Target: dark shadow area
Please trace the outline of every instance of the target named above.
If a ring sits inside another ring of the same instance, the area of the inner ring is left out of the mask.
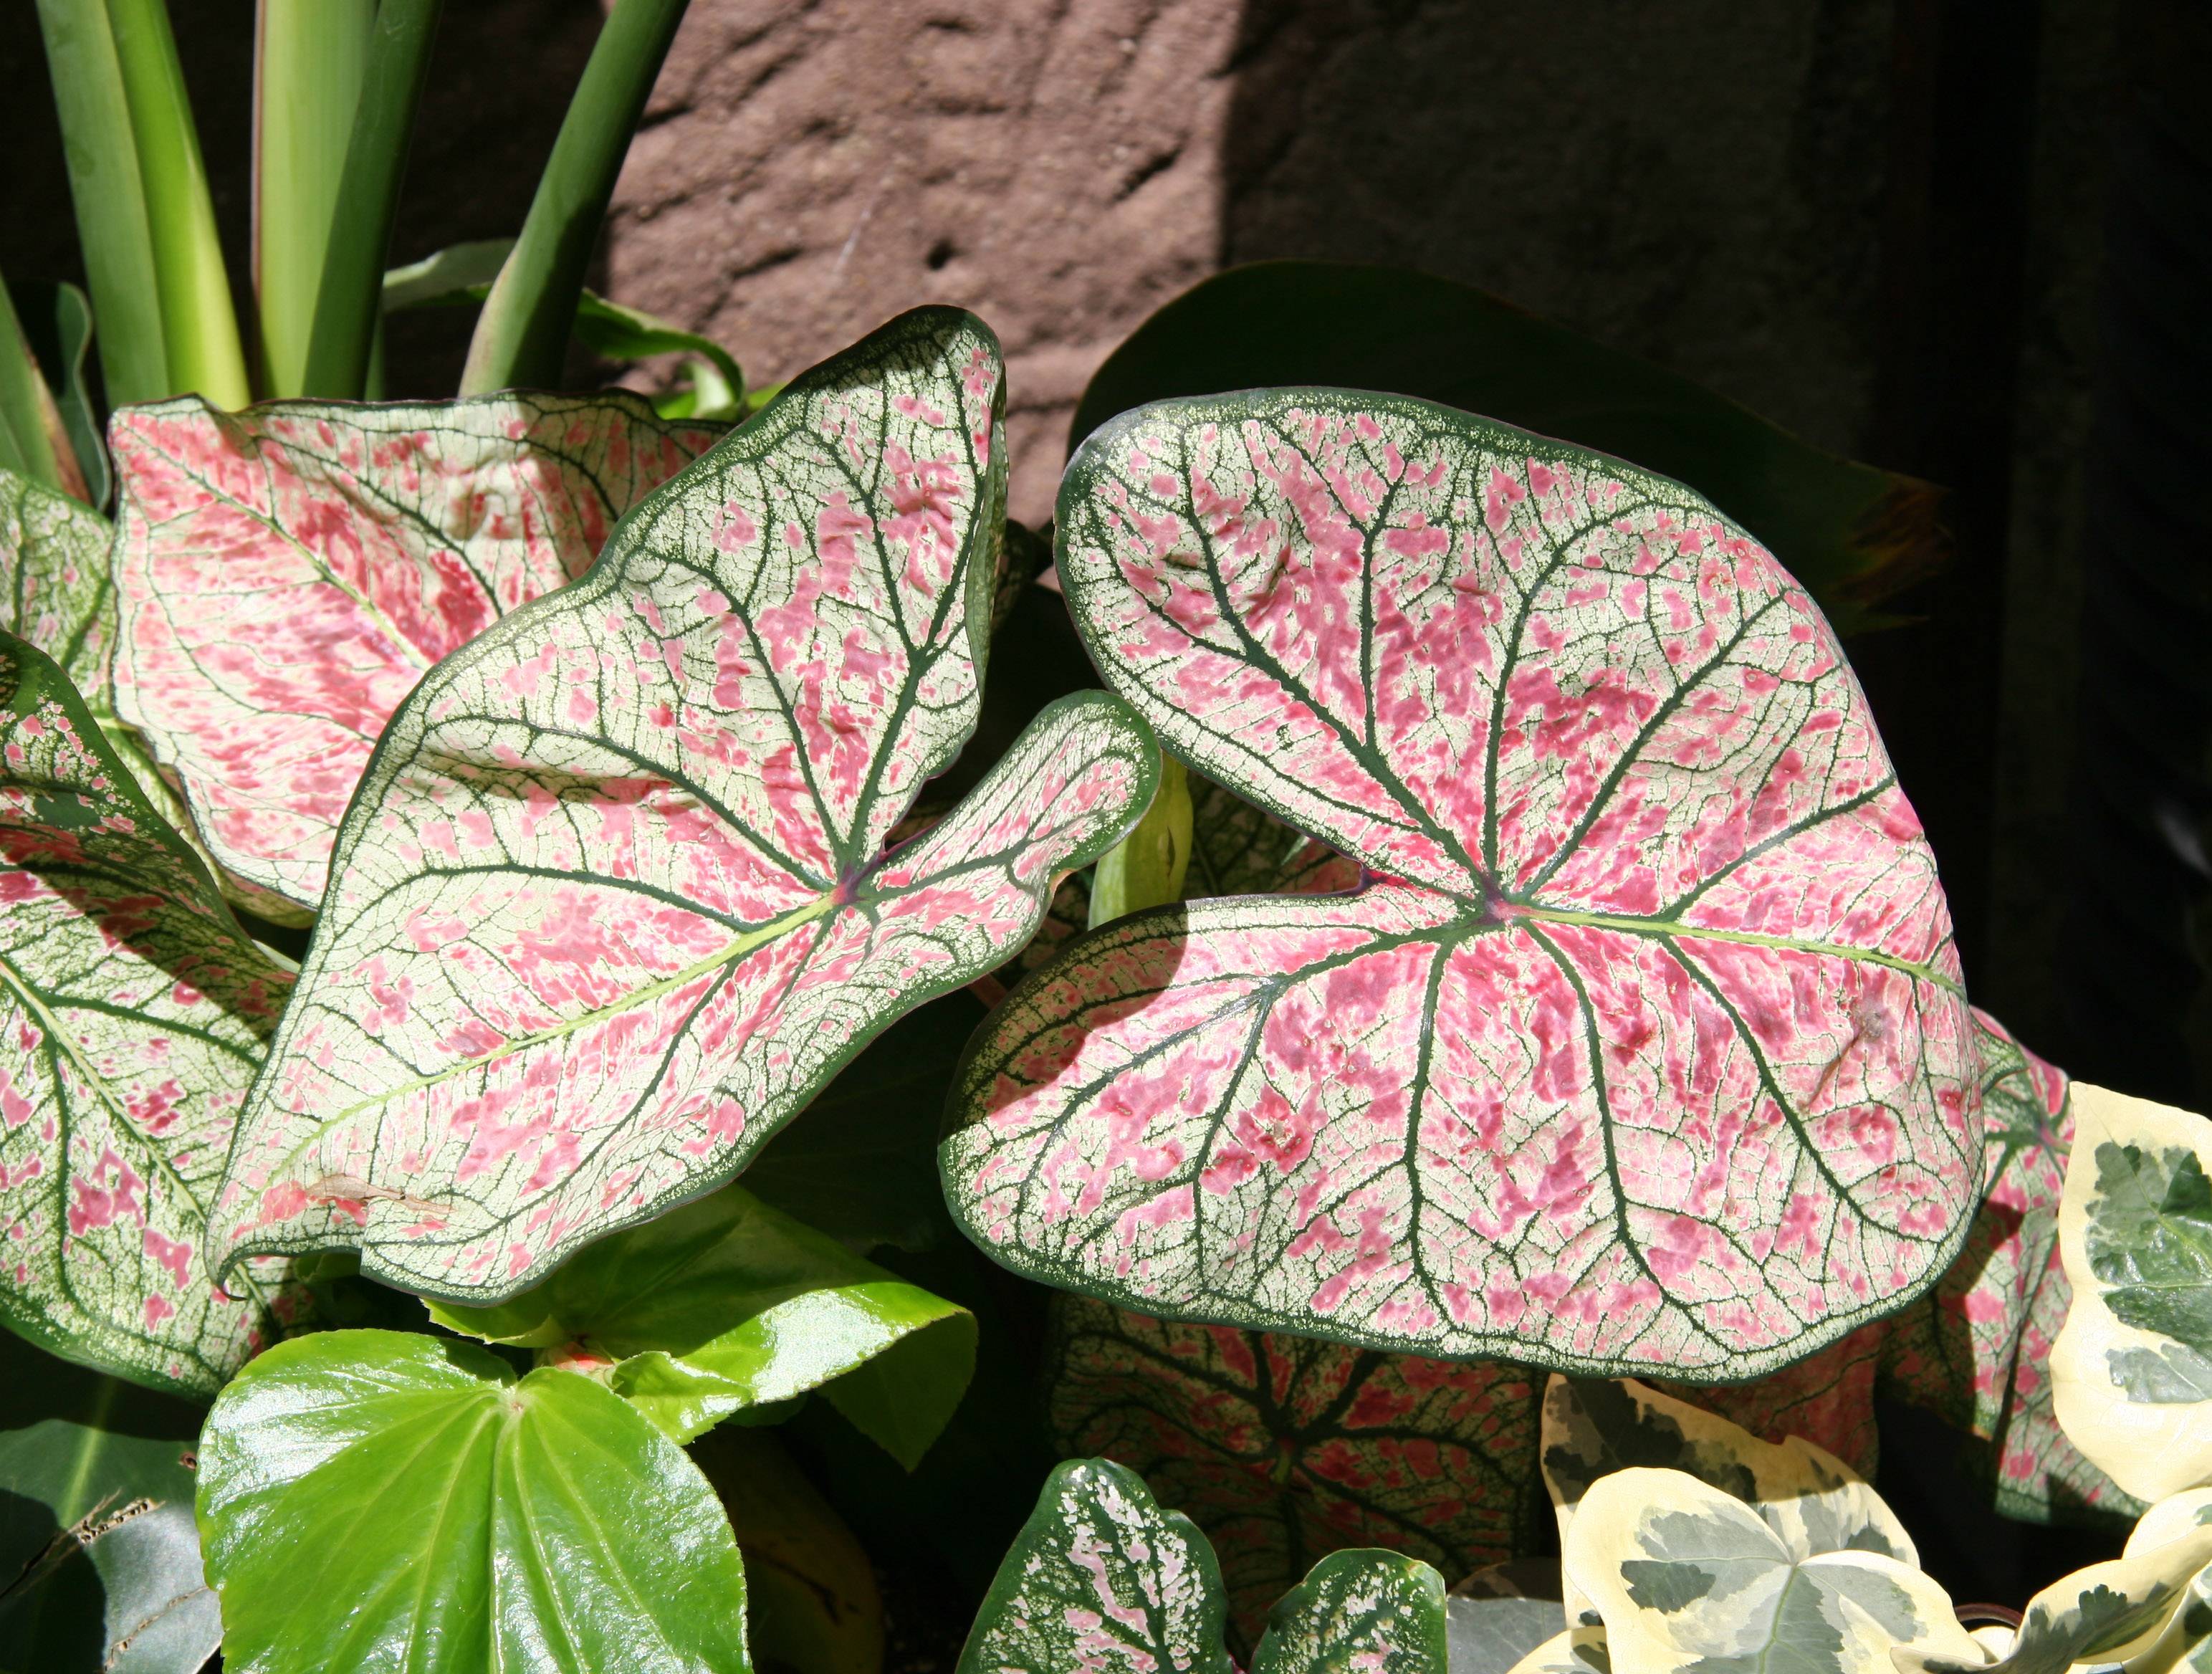
[[[460,241],[512,234],[520,228],[568,100],[598,34],[603,11],[595,0],[477,0],[444,9],[391,249],[394,265]],[[34,5],[0,7],[0,82],[13,96],[0,103],[0,143],[11,160],[6,277],[82,281],[64,162]],[[236,297],[249,299],[254,11],[234,0],[172,0],[171,10]],[[457,387],[473,318],[467,310],[428,310],[398,317],[387,335],[386,390],[394,396],[448,396]]]

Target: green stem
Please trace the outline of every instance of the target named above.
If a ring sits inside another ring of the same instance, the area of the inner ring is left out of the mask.
[[[301,393],[325,398],[360,399],[367,391],[381,309],[381,283],[410,139],[440,15],[441,0],[384,0],[375,21],[325,257]]]
[[[1099,860],[1094,871],[1089,905],[1088,927],[1096,928],[1127,914],[1181,900],[1194,838],[1194,808],[1184,766],[1178,759],[1163,753],[1161,782],[1150,807],[1127,837]]]
[[[129,109],[146,207],[172,392],[197,392],[220,408],[241,409],[252,399],[216,225],[208,182],[164,0],[107,0],[117,60]]]
[[[40,17],[63,136],[77,229],[85,262],[106,399],[111,407],[154,400],[171,393],[143,192],[131,119],[105,0],[39,0]]]
[[[558,380],[589,261],[632,135],[685,8],[686,0],[617,0],[591,56],[560,131],[518,243],[503,267],[477,324],[460,389],[465,396],[516,387],[550,387]]]
[[[301,394],[320,279],[362,88],[376,0],[258,0],[255,66],[253,242],[261,374],[267,393],[280,398]]]
[[[29,344],[4,283],[0,283],[0,466],[51,490],[88,502],[90,498],[62,427],[61,416]]]

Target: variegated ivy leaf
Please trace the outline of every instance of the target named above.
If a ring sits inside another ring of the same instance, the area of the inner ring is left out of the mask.
[[[1346,1550],[1324,1557],[1304,1580],[1277,1604],[1253,1658],[1250,1674],[1445,1674],[1449,1664],[1445,1593],[1442,1577],[1427,1564],[1387,1552]]]
[[[2212,1566],[2198,1570],[2156,1641],[2130,1660],[2126,1674],[2212,1674]],[[2164,1500],[2142,1519],[2128,1543],[2127,1555],[2146,1555],[2212,1524],[2212,1490],[2199,1489]]]
[[[1884,1502],[1842,1462],[1801,1436],[1765,1442],[1725,1418],[1632,1380],[1605,1382],[1574,1380],[1554,1375],[1544,1393],[1540,1446],[1541,1471],[1553,1505],[1564,1551],[1590,1491],[1606,1478],[1626,1470],[1663,1470],[1686,1475],[1751,1507],[1784,1543],[1805,1555],[1850,1550],[1876,1552],[1909,1567],[1918,1561],[1910,1535]],[[1569,1624],[1589,1627],[1595,1604],[1571,1567],[1565,1572],[1565,1610]]]
[[[181,782],[200,831],[225,869],[287,902],[296,922],[319,904],[337,825],[384,725],[426,670],[519,606],[584,573],[624,513],[714,441],[719,428],[661,422],[641,399],[618,392],[588,397],[513,394],[449,403],[368,406],[292,401],[227,414],[194,396],[121,411],[110,429],[118,478],[116,573],[122,616],[114,677],[118,709]]]
[[[395,715],[337,839],[332,882],[300,988],[240,1129],[213,1236],[223,1267],[252,1253],[356,1245],[365,1272],[432,1296],[479,1306],[522,1291],[579,1245],[723,1183],[889,1021],[1002,962],[1032,932],[1057,876],[1108,848],[1143,809],[1158,771],[1145,725],[1107,693],[1079,693],[1049,707],[946,818],[887,852],[884,838],[974,726],[1004,477],[997,344],[972,315],[923,308],[815,369],[629,517],[587,578],[509,617],[434,669]]]
[[[1388,1547],[1424,1560],[1454,1577],[1528,1546],[1536,1505],[1534,1392],[1526,1369],[1498,1362],[1460,1364],[1385,1354],[1320,1340],[1156,1320],[1087,1298],[1058,1298],[1046,1362],[1050,1368],[1048,1423],[1063,1452],[1104,1455],[1141,1472],[1155,1491],[1200,1523],[1220,1555],[1234,1626],[1247,1644],[1257,1634],[1270,1604],[1322,1555],[1346,1547]]]
[[[2201,1116],[2075,1082],[2074,1105],[2078,1126],[2061,1209],[2060,1242],[2073,1300],[2051,1359],[2057,1419],[2079,1448],[2129,1492],[2151,1501],[2212,1480],[2212,1124]]]
[[[1753,1507],[1681,1470],[1634,1467],[1608,1475],[1589,1488],[1564,1540],[1563,1561],[1574,1586],[1595,1601],[1613,1665],[1639,1674],[1735,1671],[1763,1674],[1892,1674],[1891,1652],[1900,1646],[1978,1664],[1983,1658],[1939,1586],[1908,1561],[1870,1549],[1813,1549],[1784,1534]]]
[[[53,1352],[154,1386],[210,1395],[268,1337],[294,1303],[251,1269],[218,1293],[200,1259],[205,1208],[219,1178],[234,1119],[291,983],[291,977],[237,928],[191,853],[149,806],[60,668],[26,642],[0,632],[0,1320]]]
[[[1813,605],[1765,551],[1690,491],[1624,464],[1415,401],[1341,392],[1277,391],[1156,405],[1103,427],[1072,461],[1059,506],[1059,573],[1095,661],[1188,764],[1368,868],[1354,896],[1200,904],[1138,916],[1094,934],[1028,981],[979,1042],[953,1102],[965,1125],[940,1154],[951,1198],[973,1238],[1018,1272],[1155,1312],[1455,1357],[1505,1355],[1572,1371],[1744,1379],[1808,1354],[1934,1282],[1964,1238],[1982,1178],[1971,1028],[1934,863],[1835,641]]]
[[[2192,1584],[2212,1561],[2212,1490],[2174,1496],[2150,1508],[2132,1534],[2121,1557],[2092,1565],[2061,1579],[2031,1598],[2008,1653],[1991,1665],[1980,1657],[1948,1655],[1937,1648],[1899,1653],[1895,1661],[1901,1674],[1965,1674],[1971,1669],[1989,1665],[2007,1674],[2059,1674],[2075,1665],[2120,1663],[2158,1643],[2191,1598]]]
[[[833,1239],[732,1186],[592,1245],[567,1263],[546,1282],[496,1307],[429,1306],[438,1324],[496,1342],[537,1348],[540,1361],[600,1374],[675,1441],[687,1442],[726,1417],[820,1389],[833,1406],[912,1470],[951,1416],[968,1384],[975,1360],[975,1320],[968,1312],[862,1260]]]
[[[1054,1471],[988,1592],[960,1659],[957,1674],[1235,1674],[1222,1641],[1224,1613],[1219,1574],[1206,1539],[1186,1516],[1160,1508],[1136,1475],[1103,1458],[1064,1464]],[[1446,1628],[1443,1581],[1426,1566],[1392,1553],[1346,1551],[1329,1556],[1278,1604],[1252,1659],[1252,1674],[1346,1674],[1382,1668],[1406,1674],[1444,1674]]]

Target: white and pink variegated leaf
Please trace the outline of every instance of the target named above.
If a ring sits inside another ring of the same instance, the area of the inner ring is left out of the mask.
[[[234,1123],[292,979],[235,926],[196,858],[145,800],[61,669],[28,642],[0,632],[0,1321],[53,1352],[143,1384],[199,1395],[212,1394],[298,1306],[263,1272],[246,1271],[219,1293],[200,1260],[205,1209],[220,1175]]]
[[[1078,693],[1047,709],[955,810],[888,851],[884,839],[974,727],[1004,486],[1000,354],[986,327],[958,310],[918,309],[813,371],[631,514],[587,577],[520,611],[436,667],[395,715],[337,839],[332,881],[300,988],[239,1129],[212,1235],[219,1269],[250,1254],[354,1245],[373,1275],[447,1300],[482,1305],[525,1289],[579,1245],[726,1181],[854,1056],[896,1017],[1004,962],[1033,932],[1058,876],[1109,848],[1145,808],[1160,770],[1149,729],[1109,693]]]
[[[1077,943],[1015,993],[970,1055],[940,1160],[954,1208],[981,1245],[1017,1271],[1151,1312],[1454,1358],[1498,1355],[1572,1371],[1746,1379],[1816,1352],[1935,1282],[1965,1238],[1983,1176],[1972,1035],[1935,863],[1828,625],[1767,553],[1690,490],[1617,461],[1417,401],[1343,392],[1273,391],[1156,405],[1103,427],[1072,461],[1059,504],[1057,562],[1072,612],[1100,667],[1180,758],[1365,869],[1356,894],[1203,902],[1122,919]]]
[[[590,397],[510,394],[448,403],[374,405],[286,402],[228,414],[192,396],[118,412],[110,429],[118,484],[115,571],[121,616],[113,675],[118,709],[181,782],[195,822],[223,868],[275,898],[264,910],[302,922],[320,901],[337,825],[385,723],[425,671],[509,612],[585,572],[623,514],[717,439],[720,427],[662,422],[641,399],[617,392]]]

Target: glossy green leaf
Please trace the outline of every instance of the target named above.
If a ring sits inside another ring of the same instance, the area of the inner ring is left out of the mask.
[[[863,1254],[881,1245],[910,1251],[935,1248],[951,1231],[936,1177],[934,1157],[942,1118],[944,1093],[965,1044],[983,1016],[983,1007],[964,990],[930,1002],[890,1026],[761,1152],[743,1174],[744,1187],[766,1202]]]
[[[228,874],[276,899],[264,916],[303,922],[320,903],[337,827],[386,723],[427,670],[508,612],[584,573],[628,510],[708,447],[719,429],[662,423],[635,397],[619,393],[428,404],[273,403],[234,416],[190,398],[119,413],[111,430],[118,481],[114,569],[121,620],[113,671],[117,708],[181,782],[196,823]]]
[[[911,1469],[957,1407],[973,1367],[976,1332],[973,1315],[866,1262],[830,1238],[732,1186],[585,1249],[543,1284],[502,1305],[484,1308],[431,1305],[432,1317],[447,1327],[584,1367],[610,1365],[611,1384],[676,1440],[686,1441],[728,1416],[815,1390]]]
[[[275,1331],[296,1305],[264,1268],[242,1271],[218,1292],[200,1260],[206,1205],[219,1177],[234,1120],[291,984],[290,975],[238,928],[192,853],[145,800],[61,669],[28,643],[0,632],[0,1218],[8,1236],[0,1261],[0,1321],[56,1353],[155,1386],[209,1395]]]
[[[744,1574],[732,1530],[709,1485],[681,1450],[596,1380],[547,1367],[520,1378],[488,1352],[456,1341],[380,1331],[338,1331],[291,1341],[258,1360],[217,1398],[202,1440],[198,1503],[209,1577],[222,1596],[228,1674],[319,1674],[327,1669],[405,1668],[412,1674],[474,1674],[507,1669],[619,1669],[645,1674],[742,1674],[747,1668]]]
[[[1366,1674],[1386,1670],[1391,1674],[1447,1674],[1449,1666],[1444,1589],[1441,1576],[1427,1564],[1389,1552],[1346,1550],[1322,1558],[1304,1580],[1277,1603],[1253,1657],[1250,1674]]]
[[[2051,1362],[2057,1418],[2076,1446],[2126,1489],[2148,1501],[2212,1482],[2212,1124],[2201,1116],[2076,1083],[2074,1101],[2078,1129],[2061,1210],[2060,1242],[2073,1299]]]
[[[1826,623],[1769,554],[1688,490],[1620,462],[1415,400],[1334,390],[1274,390],[1162,404],[1116,417],[1086,441],[1062,482],[1058,573],[1095,663],[1180,758],[1365,869],[1355,892],[1309,899],[1232,898],[1138,915],[1079,940],[999,1010],[957,1084],[941,1165],[953,1211],[977,1245],[1024,1275],[1161,1314],[1335,1337],[1389,1351],[1732,1382],[1790,1365],[1933,1286],[1966,1237],[1982,1184],[1973,1033],[1933,858]]]
[[[204,1582],[193,1511],[193,1464],[199,1413],[185,1404],[153,1397],[115,1379],[63,1367],[29,1345],[11,1340],[0,1343],[0,1374],[9,1386],[0,1433],[0,1668],[62,1674],[100,1669],[103,1674],[198,1674],[222,1637],[217,1601]]]
[[[25,334],[40,364],[58,408],[62,426],[86,489],[85,502],[96,509],[106,505],[112,486],[99,411],[87,380],[87,357],[94,338],[93,314],[83,290],[70,283],[33,281],[12,283],[9,288]]]
[[[972,315],[927,308],[903,316],[813,372],[629,514],[586,577],[509,616],[432,669],[392,717],[340,831],[314,946],[232,1157],[217,1245],[223,1257],[354,1245],[368,1275],[476,1307],[516,1295],[582,1245],[732,1178],[883,1026],[1001,963],[1031,934],[1057,876],[1111,845],[1142,811],[1158,778],[1157,749],[1142,721],[1107,693],[1077,693],[1041,715],[951,813],[915,838],[885,848],[927,781],[949,764],[975,723],[1004,487],[997,348]]]
[[[1140,1472],[1157,1493],[1198,1521],[1218,1555],[1233,1624],[1246,1644],[1257,1635],[1271,1603],[1321,1555],[1347,1547],[1390,1547],[1455,1575],[1526,1549],[1534,1537],[1536,1409],[1527,1370],[1492,1361],[1457,1364],[1364,1351],[1331,1342],[1153,1320],[1087,1298],[1059,1298],[1047,1354],[1050,1426],[1063,1452],[1107,1456]]]
[[[1639,1674],[1893,1674],[1891,1652],[1898,1647],[1979,1661],[1979,1649],[1960,1624],[1942,1589],[1908,1561],[1870,1549],[1810,1546],[1782,1532],[1763,1504],[1748,1504],[1684,1471],[1632,1466],[1603,1477],[1590,1487],[1563,1540],[1563,1561],[1573,1587],[1593,1599],[1604,1623],[1608,1654],[1617,1667]]]
[[[2212,1489],[2172,1497],[2152,1508],[2139,1523],[2122,1556],[2074,1571],[2030,1598],[2009,1652],[1992,1665],[1984,1659],[1930,1653],[1898,1657],[1899,1674],[1960,1674],[1985,1665],[2008,1674],[2060,1674],[2077,1664],[2122,1662],[2152,1647],[2192,1599],[2193,1585],[2212,1562]]]
[[[1313,261],[1276,261],[1239,268],[1208,279],[1159,310],[1107,359],[1087,387],[1071,426],[1071,447],[1121,412],[1158,399],[1279,386],[1336,386],[1423,398],[1608,454],[1689,484],[1752,532],[1813,594],[1844,634],[1883,622],[1871,608],[1948,561],[1950,545],[1941,491],[1923,482],[1826,454],[1691,380],[1537,317],[1479,289],[1410,270]]]

